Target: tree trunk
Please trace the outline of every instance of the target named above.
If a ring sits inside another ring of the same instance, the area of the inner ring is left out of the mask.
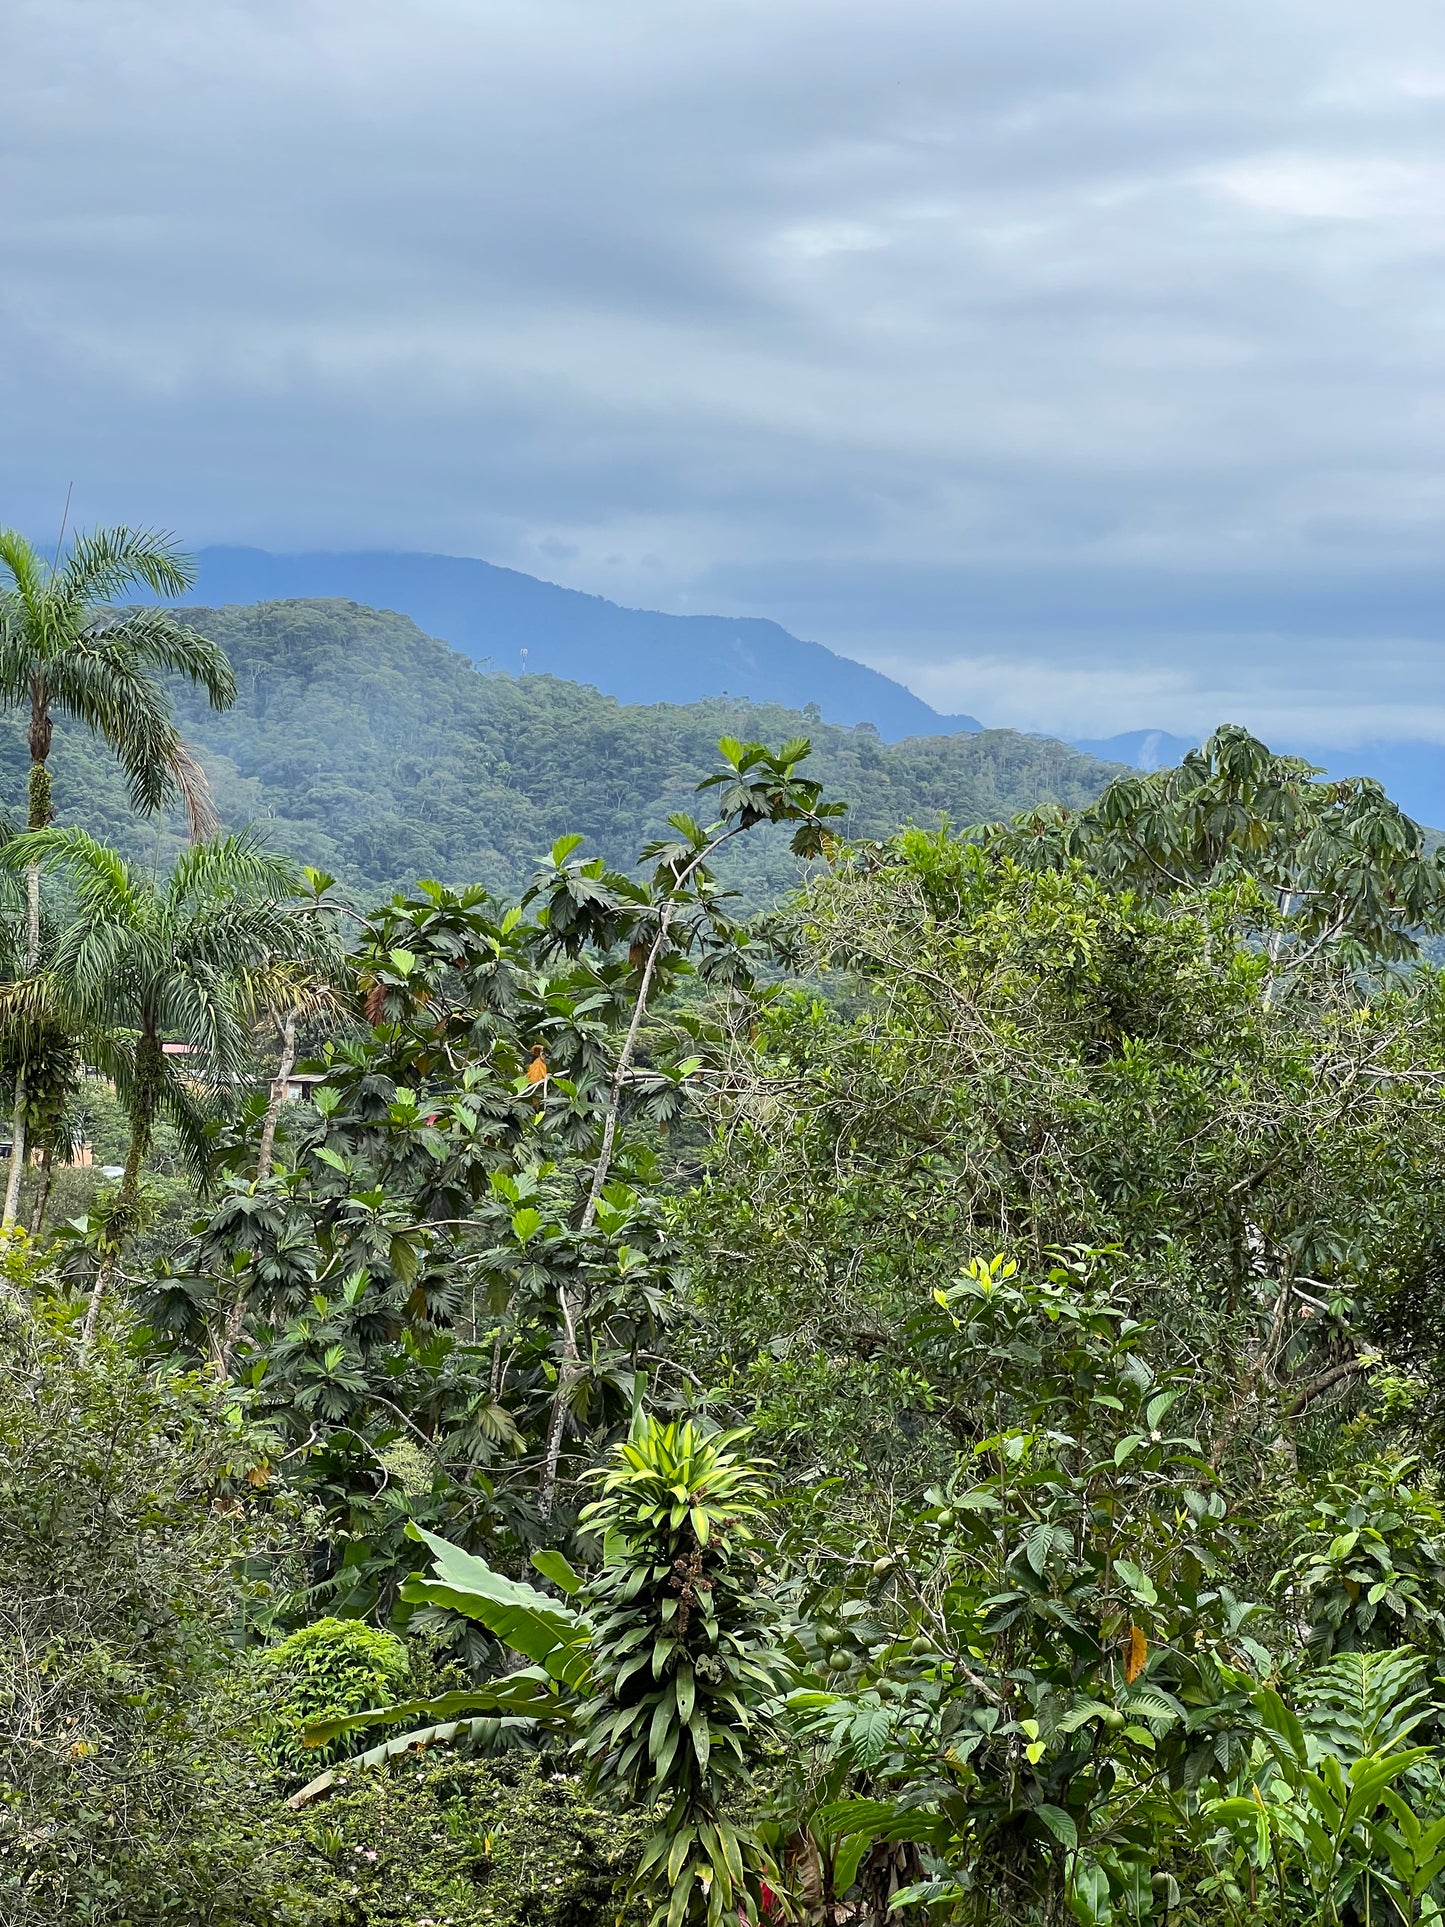
[[[137,1050],[131,1110],[131,1134],[126,1163],[111,1212],[111,1231],[104,1245],[82,1332],[82,1348],[88,1348],[94,1339],[101,1303],[106,1296],[140,1191],[141,1173],[150,1145],[164,1071],[164,1061],[157,1033],[149,1026],[142,1033]]]
[[[28,784],[27,830],[36,832],[49,826],[53,813],[48,763],[52,734],[47,697],[39,681],[32,683],[29,734],[30,768]],[[16,1221],[26,1152],[27,1123],[25,1094],[26,1084],[23,1062],[17,1074],[15,1103],[12,1115],[12,1145],[1,1228],[8,1230]],[[27,917],[25,963],[27,977],[35,975],[40,962],[40,864],[27,865]]]
[[[604,1117],[603,1137],[579,1228],[584,1234],[595,1221],[598,1205],[611,1168],[623,1089],[637,1044],[657,963],[667,942],[676,901],[669,900],[659,920],[659,928],[647,954],[628,1029],[615,1066]],[[538,1496],[541,1519],[550,1520],[555,1499],[569,1395],[580,1373],[581,1356],[577,1341],[574,1314],[565,1285],[558,1284],[558,1300],[563,1322],[562,1359],[552,1406]]]
[[[270,1175],[273,1159],[274,1143],[281,1105],[284,1101],[287,1084],[295,1063],[298,1013],[294,1008],[286,1013],[282,1035],[283,1046],[277,1076],[273,1081],[264,1121],[257,1161],[257,1180],[263,1180]]]
[[[12,1115],[12,1143],[5,1196],[2,1228],[8,1231],[15,1223],[18,1210],[25,1155],[26,1083],[23,1062],[16,1074],[14,1105]]]
[[[48,695],[40,681],[32,682],[28,743],[30,758],[28,789],[27,831],[35,832],[48,828],[53,818],[52,789],[48,769],[53,730],[48,705]],[[27,931],[26,964],[27,974],[33,975],[38,968],[40,956],[40,865],[33,863],[27,866]]]
[[[52,1180],[54,1157],[54,1144],[47,1144],[42,1153],[39,1182],[30,1220],[29,1230],[32,1237],[38,1237],[43,1228]]]
[[[647,953],[627,1033],[618,1056],[609,1091],[599,1152],[579,1229],[584,1233],[591,1228],[611,1168],[623,1090],[642,1027],[658,962],[669,940],[670,928],[682,888],[703,859],[699,855],[677,879],[676,890],[664,906],[657,931]],[[577,1344],[574,1315],[565,1286],[559,1285],[558,1298],[564,1326],[562,1356],[550,1420],[538,1497],[541,1518],[548,1522],[554,1505],[569,1394],[580,1373],[581,1355]],[[727,837],[720,837],[702,854],[710,857]]]
[[[713,839],[675,875],[647,953],[629,1025],[615,1065],[604,1116],[601,1144],[579,1229],[584,1232],[591,1228],[612,1165],[623,1090],[641,1031],[658,962],[668,944],[671,925],[685,889],[701,866],[712,861],[720,847],[743,829],[739,823]],[[561,1367],[554,1396],[538,1493],[539,1510],[544,1521],[549,1520],[554,1505],[569,1394],[581,1371],[581,1357],[576,1338],[574,1313],[564,1285],[559,1287],[558,1297],[564,1325]]]

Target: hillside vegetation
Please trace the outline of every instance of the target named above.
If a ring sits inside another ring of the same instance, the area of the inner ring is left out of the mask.
[[[337,601],[299,601],[186,612],[186,618],[223,647],[234,664],[240,693],[233,709],[218,715],[188,688],[174,690],[181,728],[208,771],[226,825],[262,824],[272,845],[331,872],[355,895],[375,898],[423,877],[506,892],[522,885],[558,834],[575,830],[611,862],[628,863],[643,842],[664,831],[669,812],[696,808],[695,785],[713,764],[720,735],[775,741],[807,734],[818,779],[850,803],[847,828],[854,837],[883,838],[904,824],[993,820],[1042,802],[1085,803],[1106,785],[1113,768],[1045,741],[1002,730],[884,744],[867,726],[847,730],[786,709],[719,697],[687,705],[624,705],[584,685],[543,676],[486,673],[402,616]],[[82,824],[131,857],[164,860],[181,845],[180,819],[159,827],[134,815],[114,760],[81,730],[60,725],[52,760],[58,822]],[[800,869],[781,835],[759,839],[724,860],[721,873],[756,900],[786,889]],[[22,722],[13,712],[0,724],[0,803],[18,812],[27,768]]]
[[[0,1109],[11,1131],[0,1232],[0,1898],[2,1927],[1442,1927],[1445,1910],[1445,977],[1420,951],[1445,935],[1445,858],[1375,783],[1327,781],[1231,724],[1167,770],[1106,772],[1056,745],[1003,735],[883,745],[789,712],[712,703],[627,709],[571,682],[483,675],[402,620],[340,603],[197,612],[210,638],[118,591],[189,592],[168,539],[124,528],[77,536],[61,561],[0,530],[0,701],[28,717],[27,829],[0,844]],[[528,886],[518,901],[424,880],[363,911],[296,859],[329,864],[370,896],[414,871]],[[208,758],[230,819],[265,817],[290,855],[214,825],[177,721]],[[146,808],[187,797],[192,842],[138,825],[88,730]],[[733,916],[723,864],[771,914]],[[51,820],[53,800],[131,852]],[[65,1162],[87,1137],[111,1174]]]
[[[973,716],[941,715],[905,686],[874,669],[762,618],[664,612],[630,607],[474,558],[376,551],[275,555],[254,549],[212,548],[199,552],[193,601],[211,606],[325,598],[401,613],[482,665],[588,682],[624,702],[692,702],[718,693],[798,709],[815,700],[827,718],[845,726],[871,721],[889,742],[914,734],[974,731],[981,726]]]

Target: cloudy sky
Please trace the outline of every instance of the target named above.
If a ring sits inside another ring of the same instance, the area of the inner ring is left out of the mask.
[[[1445,734],[1445,12],[1430,0],[514,0],[8,0],[0,40],[7,85],[0,139],[0,520],[52,529],[72,480],[78,519],[160,522],[192,544],[418,548],[477,555],[646,607],[762,614],[896,674],[941,708],[1078,735],[1151,725],[1189,732],[1226,716],[1327,741]]]

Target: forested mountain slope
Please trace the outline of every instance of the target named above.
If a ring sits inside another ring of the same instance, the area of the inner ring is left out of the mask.
[[[340,598],[404,614],[481,663],[511,672],[543,673],[592,684],[623,701],[689,703],[717,693],[800,708],[815,700],[826,718],[847,725],[871,721],[889,742],[917,733],[972,731],[982,727],[971,715],[940,715],[909,689],[873,668],[792,634],[772,620],[637,609],[474,558],[397,552],[353,552],[277,555],[246,548],[207,548],[198,555],[197,599],[213,604],[250,604],[300,598]]]
[[[188,619],[225,648],[235,666],[240,691],[234,709],[218,716],[189,690],[175,690],[184,733],[203,758],[226,824],[258,823],[276,845],[334,873],[358,896],[374,896],[422,877],[514,890],[559,833],[576,829],[612,861],[630,864],[641,842],[662,829],[669,811],[700,809],[694,786],[715,763],[715,744],[723,733],[771,741],[806,733],[816,744],[815,769],[830,793],[850,800],[849,833],[880,837],[907,821],[994,819],[1046,799],[1080,804],[1099,792],[1113,768],[1056,744],[1004,730],[911,740],[888,746],[869,728],[844,729],[783,708],[715,698],[686,705],[623,705],[587,686],[546,676],[479,672],[467,658],[421,632],[408,618],[337,601],[300,601],[188,612]],[[179,825],[158,829],[133,816],[114,759],[75,728],[57,731],[52,763],[59,821],[82,823],[130,855],[166,854]],[[735,859],[732,879],[758,896],[785,887],[797,870],[781,837],[752,839]],[[14,812],[24,791],[23,724],[12,714],[0,725],[0,802]]]

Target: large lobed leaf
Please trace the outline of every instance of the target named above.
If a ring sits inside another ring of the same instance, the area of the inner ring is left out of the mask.
[[[430,1604],[459,1612],[486,1626],[504,1645],[540,1665],[550,1677],[577,1693],[586,1692],[591,1673],[591,1626],[568,1604],[494,1571],[486,1562],[420,1527],[411,1526],[408,1532],[426,1543],[433,1553],[433,1579],[415,1575],[403,1584],[402,1595],[409,1602]]]

